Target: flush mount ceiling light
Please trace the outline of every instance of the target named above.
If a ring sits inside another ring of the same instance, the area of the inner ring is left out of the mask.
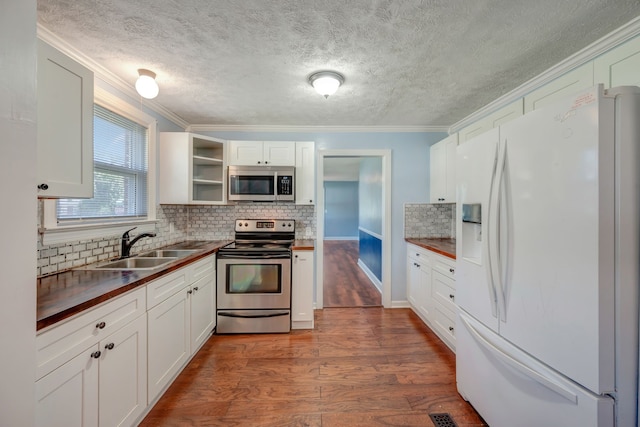
[[[152,99],[156,97],[159,92],[159,88],[157,83],[155,79],[157,74],[149,70],[145,69],[139,69],[138,72],[139,76],[135,84],[135,87],[138,93],[143,97],[148,99]]]
[[[326,98],[330,95],[334,94],[342,83],[344,83],[344,77],[340,74],[336,72],[330,71],[322,71],[312,74],[309,78],[309,82],[315,89],[318,93],[322,95]]]

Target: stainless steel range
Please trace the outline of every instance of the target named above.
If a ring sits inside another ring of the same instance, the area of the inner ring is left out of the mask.
[[[257,220],[235,220],[235,241],[219,250],[217,257],[217,333],[262,333],[289,332],[291,324],[291,246],[295,237],[295,220]]]

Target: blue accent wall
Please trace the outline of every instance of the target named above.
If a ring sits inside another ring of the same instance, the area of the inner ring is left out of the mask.
[[[325,222],[324,237],[328,239],[352,239],[354,240],[358,238],[358,196],[359,186],[357,181],[324,181],[325,199]]]
[[[359,258],[369,269],[380,282],[382,279],[382,241],[378,238],[360,229],[359,232]]]

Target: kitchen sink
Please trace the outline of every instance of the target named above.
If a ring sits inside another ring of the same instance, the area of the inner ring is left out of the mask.
[[[184,257],[196,252],[198,250],[176,250],[166,249],[164,250],[155,250],[145,253],[136,256],[138,257],[147,258],[147,257],[156,258],[175,258]]]
[[[118,260],[95,266],[89,268],[100,270],[149,270],[158,268],[175,260],[176,257],[169,258],[167,257],[132,257],[126,259]]]

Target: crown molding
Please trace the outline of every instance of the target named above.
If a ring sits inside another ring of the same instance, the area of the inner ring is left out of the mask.
[[[186,121],[156,102],[142,98],[136,91],[133,85],[128,83],[92,59],[80,52],[70,44],[53,33],[39,23],[37,25],[37,34],[38,38],[54,47],[84,66],[90,69],[94,73],[94,77],[99,79],[109,85],[126,95],[136,100],[140,99],[142,104],[156,113],[164,117],[184,129],[190,124]]]
[[[450,130],[448,126],[310,126],[276,125],[220,125],[195,124],[187,126],[186,130],[192,132],[286,132],[309,133],[318,133],[316,132],[329,133],[405,133],[441,132],[446,133]]]
[[[450,126],[448,130],[450,134],[454,133],[475,122],[495,111],[523,97],[527,94],[536,89],[541,87],[571,70],[580,66],[594,59],[600,55],[625,42],[639,35],[640,33],[640,17],[636,17],[628,23],[606,35],[583,49],[572,55],[535,77],[476,111],[470,115]]]

